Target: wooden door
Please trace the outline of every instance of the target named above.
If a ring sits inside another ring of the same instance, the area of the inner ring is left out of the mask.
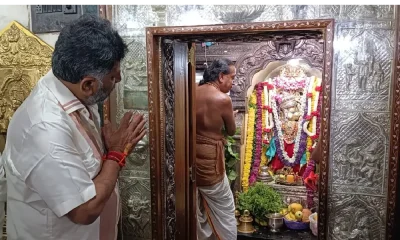
[[[196,141],[195,102],[195,73],[194,50],[194,45],[182,42],[173,42],[173,64],[175,99],[174,105],[175,127],[175,172],[176,194],[176,232],[175,239],[197,239],[196,228],[196,197],[195,172],[194,162]]]
[[[197,240],[197,217],[196,213],[197,205],[197,190],[195,178],[196,174],[195,173],[196,167],[195,163],[196,153],[196,95],[196,89],[197,85],[195,81],[196,76],[195,43],[189,43],[189,61],[188,65],[189,75],[188,83],[189,103],[188,121],[189,125],[189,168],[191,178],[189,185],[189,224],[190,222],[189,231],[189,239],[193,240]]]

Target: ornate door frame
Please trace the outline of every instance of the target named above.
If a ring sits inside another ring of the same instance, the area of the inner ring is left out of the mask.
[[[147,68],[149,93],[148,97],[149,101],[150,149],[152,212],[152,239],[163,239],[165,232],[190,231],[189,223],[185,226],[175,225],[176,218],[162,218],[168,210],[163,207],[176,209],[176,216],[180,215],[179,211],[186,211],[188,210],[174,207],[184,204],[175,199],[175,195],[167,195],[165,189],[169,187],[163,182],[165,178],[164,173],[173,169],[172,175],[175,175],[175,168],[184,166],[168,166],[163,158],[165,154],[165,141],[172,141],[166,137],[175,133],[167,133],[172,130],[168,125],[173,125],[176,120],[165,122],[166,118],[173,109],[164,108],[164,102],[165,84],[160,71],[163,67],[161,58],[162,54],[161,44],[162,38],[172,39],[191,42],[201,39],[212,38],[218,39],[231,36],[231,38],[248,38],[249,34],[260,35],[270,32],[283,31],[300,31],[309,30],[322,32],[325,44],[324,49],[324,60],[323,75],[324,79],[323,88],[323,96],[324,106],[322,113],[323,122],[321,127],[323,158],[320,164],[321,175],[319,185],[319,239],[326,239],[328,214],[327,209],[329,150],[331,95],[334,20],[312,20],[308,21],[297,21],[231,24],[177,27],[151,27],[146,29]],[[185,172],[189,172],[188,165]],[[188,182],[190,178],[185,178]],[[188,124],[185,128],[189,128]]]
[[[396,234],[396,225],[395,218],[400,219],[400,216],[396,216],[396,212],[400,212],[398,201],[397,194],[398,189],[397,188],[399,183],[398,180],[399,156],[400,152],[399,150],[400,144],[400,36],[399,32],[400,26],[400,6],[396,6],[395,35],[395,41],[393,65],[392,84],[391,108],[390,143],[388,165],[388,180],[387,203],[387,219],[386,226],[387,230],[386,234],[388,239],[400,238]]]

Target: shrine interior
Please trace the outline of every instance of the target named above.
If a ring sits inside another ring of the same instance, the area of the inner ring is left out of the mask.
[[[267,219],[262,216],[272,211],[268,207],[256,213],[249,209],[243,209],[247,202],[243,202],[249,189],[257,182],[269,187],[281,197],[276,202],[283,204],[279,210],[272,210],[286,214],[287,210],[286,206],[299,204],[301,209],[300,223],[304,218],[304,225],[309,225],[309,216],[317,216],[318,196],[317,188],[318,178],[318,165],[309,157],[318,140],[321,121],[319,113],[322,102],[321,88],[322,82],[322,73],[323,45],[321,41],[321,35],[317,33],[301,38],[304,32],[294,36],[287,36],[283,33],[276,34],[272,39],[223,42],[204,42],[196,44],[196,83],[200,81],[205,70],[213,60],[227,58],[235,63],[238,79],[247,77],[243,95],[238,95],[236,89],[231,90],[234,110],[240,110],[236,120],[237,132],[233,137],[227,137],[231,144],[231,151],[226,148],[225,156],[226,160],[225,166],[232,190],[236,193],[237,219],[241,219],[244,210],[250,210],[258,225],[267,225]],[[253,64],[260,66],[258,70],[251,74],[245,74],[245,62],[256,58],[264,59]],[[238,228],[239,234],[243,239],[250,230],[242,224]],[[297,219],[294,212],[287,216],[288,221]],[[271,196],[261,196],[265,199],[271,199]],[[297,234],[289,231],[283,234]],[[313,52],[309,56],[304,51]],[[312,234],[308,235],[312,239]]]
[[[234,200],[238,239],[396,240],[400,238],[400,176],[399,172],[400,114],[400,6],[392,5],[6,5],[0,7],[0,160],[6,145],[7,130],[15,112],[28,96],[36,84],[51,68],[53,51],[61,29],[65,24],[85,14],[91,14],[108,20],[121,36],[127,47],[125,58],[120,62],[121,79],[107,100],[98,104],[102,126],[106,119],[116,127],[127,111],[134,111],[144,115],[148,132],[126,159],[126,166],[119,172],[120,216],[118,227],[118,240],[135,239],[141,240],[160,239],[195,239],[197,221],[194,172],[192,155],[196,142],[191,129],[195,87],[203,78],[204,71],[214,60],[226,58],[234,62],[236,74],[229,94],[234,110],[238,110],[235,120],[237,131],[233,136],[226,136],[224,148],[225,168]],[[7,240],[7,203],[0,199],[0,223],[3,227],[2,240]]]

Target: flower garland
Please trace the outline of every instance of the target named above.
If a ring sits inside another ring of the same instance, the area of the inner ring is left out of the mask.
[[[321,89],[321,79],[319,78],[312,77],[311,80],[307,94],[308,101],[307,114],[306,118],[307,120],[303,125],[303,131],[314,140],[318,139],[317,124],[317,118],[319,114],[318,107],[319,97]],[[313,130],[309,131],[309,128],[310,124],[312,129]]]
[[[263,102],[262,99],[263,89],[263,85],[261,84],[257,84],[256,87],[257,106],[256,113],[256,130],[255,141],[252,143],[255,145],[253,149],[254,153],[253,157],[253,161],[249,180],[249,184],[251,185],[255,183],[259,170],[261,159],[263,143],[262,139],[263,135],[262,126],[262,116],[263,110],[262,106]]]
[[[295,91],[299,89],[304,89],[306,86],[306,79],[304,78],[289,78],[283,77],[279,76],[281,77],[275,77],[274,79],[274,83],[276,88],[283,89],[287,91]]]
[[[268,134],[272,131],[271,130],[274,126],[271,103],[273,95],[272,92],[274,88],[274,86],[270,83],[272,82],[269,78],[267,82],[262,83],[263,87],[264,96],[263,103],[264,105],[261,107],[264,109],[263,116],[265,119],[263,126],[265,126],[263,129],[264,136],[263,141],[265,145],[269,144]]]
[[[317,78],[316,77],[316,81],[314,81],[313,87],[311,90],[311,94],[308,93],[309,99],[309,103],[311,103],[311,107],[308,108],[307,119],[310,119],[309,122],[305,122],[303,126],[303,128],[308,130],[304,132],[306,132],[308,136],[307,143],[307,162],[309,161],[315,140],[319,137],[320,121],[321,116],[320,115],[321,106],[322,98],[322,94],[320,94],[321,88],[321,79]],[[308,129],[307,129],[307,125],[308,125]]]
[[[262,153],[264,153],[268,150],[267,149],[269,142],[268,138],[268,134],[266,131],[265,133],[263,128],[263,134],[264,134],[263,139],[263,146]],[[267,116],[268,118],[268,112],[266,111],[262,111],[262,126],[265,126],[267,121],[268,121]],[[267,159],[266,154],[261,154],[261,160],[260,167],[265,166],[267,162]],[[264,89],[262,96],[262,102],[265,102],[265,99],[268,98],[268,91],[266,95],[265,88]]]
[[[311,155],[312,149],[313,151],[312,145],[313,147],[313,139],[311,138],[313,130],[314,123],[315,121],[315,117],[312,117],[310,121],[305,121],[303,128],[307,126],[309,127],[305,128],[309,131],[307,132],[306,132],[308,136],[307,139],[306,158],[306,162],[308,163]],[[308,117],[311,113],[312,109],[314,109],[315,103],[315,93],[314,95],[313,93],[311,98],[308,98],[308,102],[307,115]],[[311,78],[312,83],[310,83],[310,85],[313,89],[314,88],[316,83],[314,78]]]
[[[256,110],[255,106],[256,102],[256,96],[254,92],[253,92],[250,97],[249,102],[248,121],[247,126],[247,135],[246,140],[245,157],[243,166],[242,187],[244,192],[247,192],[249,185],[249,180],[251,165],[252,160],[253,156],[254,131]]]
[[[306,139],[307,135],[302,131],[303,119],[306,116],[300,116],[298,123],[297,132],[296,136],[295,141],[293,156],[289,157],[284,149],[284,143],[282,131],[281,127],[282,125],[277,111],[277,107],[276,100],[272,100],[272,108],[275,125],[274,131],[275,135],[275,141],[277,148],[277,152],[280,159],[286,166],[293,166],[299,163],[306,147]],[[308,105],[306,100],[307,95],[303,94],[300,101],[300,109],[304,109],[304,106]]]

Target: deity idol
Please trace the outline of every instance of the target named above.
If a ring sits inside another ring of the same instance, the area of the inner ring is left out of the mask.
[[[268,78],[263,82],[258,83],[255,87],[249,102],[249,111],[247,129],[246,148],[242,182],[244,189],[255,182],[260,166],[268,165],[272,173],[278,173],[283,172],[287,175],[292,175],[284,181],[292,182],[301,181],[301,177],[310,159],[310,154],[318,138],[320,123],[320,119],[319,115],[321,98],[321,79],[314,76],[307,76],[306,71],[303,67],[299,66],[284,65],[281,69],[278,76],[272,78]]]

